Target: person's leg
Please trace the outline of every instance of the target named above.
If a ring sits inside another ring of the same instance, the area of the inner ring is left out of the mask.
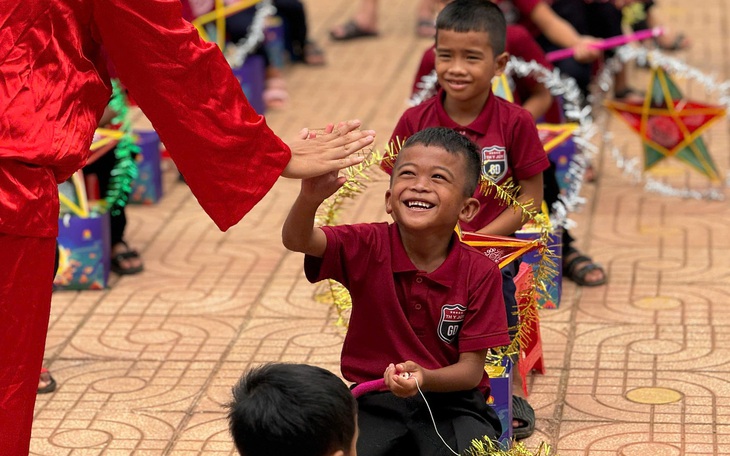
[[[0,279],[0,346],[3,354],[0,358],[0,440],[3,450],[1,454],[11,456],[28,456],[34,407],[49,320],[55,249],[55,238],[33,238],[0,234],[0,264],[4,265]]]
[[[357,442],[357,454],[363,456],[405,456],[409,454],[417,455],[416,448],[408,439],[408,430],[405,424],[407,413],[406,405],[409,399],[398,398],[389,392],[377,392],[358,397],[358,418],[359,436]]]

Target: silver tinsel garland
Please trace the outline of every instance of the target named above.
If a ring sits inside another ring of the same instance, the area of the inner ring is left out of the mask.
[[[627,62],[635,61],[639,65],[650,65],[654,68],[662,68],[671,75],[675,75],[702,84],[708,94],[712,95],[715,100],[726,109],[730,109],[730,80],[719,82],[716,77],[707,74],[675,58],[667,56],[656,50],[647,50],[646,48],[625,46],[618,49],[614,57],[606,61],[604,68],[596,77],[596,86],[598,90],[596,94],[597,102],[601,102],[612,89],[613,85],[614,74],[620,71]],[[721,186],[704,190],[696,190],[688,188],[679,188],[658,180],[643,172],[642,165],[639,158],[628,158],[623,155],[619,147],[614,144],[613,137],[608,128],[604,128],[603,141],[610,149],[611,155],[618,169],[622,171],[623,175],[636,184],[643,184],[646,191],[663,195],[689,199],[724,200],[725,194],[724,189],[730,187],[730,174],[726,175],[725,181]]]
[[[250,28],[246,37],[241,39],[237,43],[229,45],[226,51],[226,59],[232,68],[238,68],[242,66],[248,56],[258,45],[264,41],[265,37],[264,31],[266,18],[275,14],[277,10],[273,5],[271,0],[261,0],[256,6],[256,11]]]

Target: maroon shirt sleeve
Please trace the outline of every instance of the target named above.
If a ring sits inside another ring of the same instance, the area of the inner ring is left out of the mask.
[[[264,118],[256,113],[246,99],[238,82],[217,46],[203,41],[193,26],[182,19],[180,0],[99,0],[94,2],[93,17],[99,35],[118,71],[121,80],[150,120],[202,207],[223,231],[238,222],[271,188],[291,158],[290,150],[267,126]]]
[[[461,254],[478,256],[467,276],[470,280],[469,291],[470,295],[464,322],[459,334],[459,352],[472,352],[495,347],[509,345],[510,341],[505,307],[502,290],[502,278],[498,267],[480,253],[467,249]]]
[[[544,149],[540,141],[535,123],[531,116],[526,110],[519,108],[513,117],[511,135],[511,145],[510,149],[511,165],[513,176],[517,181],[529,178],[541,173],[549,167],[549,162]]]

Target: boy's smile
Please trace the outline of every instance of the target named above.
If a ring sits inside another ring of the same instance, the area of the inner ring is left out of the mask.
[[[440,147],[415,144],[400,151],[397,164],[394,170],[391,187],[386,193],[386,210],[403,229],[425,233],[450,233],[463,215],[470,212],[470,207],[477,201],[465,194],[465,161],[461,155],[450,153]]]
[[[491,81],[494,76],[502,72],[507,61],[508,56],[505,52],[495,57],[488,33],[475,31],[463,32],[458,32],[451,30],[438,30],[437,36],[435,66],[439,84],[443,87],[448,96],[447,103],[458,103],[457,109],[462,110],[467,109],[480,111],[487,99],[491,90]]]

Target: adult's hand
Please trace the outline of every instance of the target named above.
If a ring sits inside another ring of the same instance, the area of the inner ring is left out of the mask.
[[[281,175],[288,178],[300,179],[318,176],[330,172],[339,170],[362,162],[366,154],[357,154],[361,149],[373,143],[375,134],[373,130],[358,131],[360,120],[352,120],[347,122],[340,122],[335,129],[332,125],[326,129],[324,134],[316,135],[307,129],[301,131],[298,138],[288,144],[291,150],[292,157]]]

